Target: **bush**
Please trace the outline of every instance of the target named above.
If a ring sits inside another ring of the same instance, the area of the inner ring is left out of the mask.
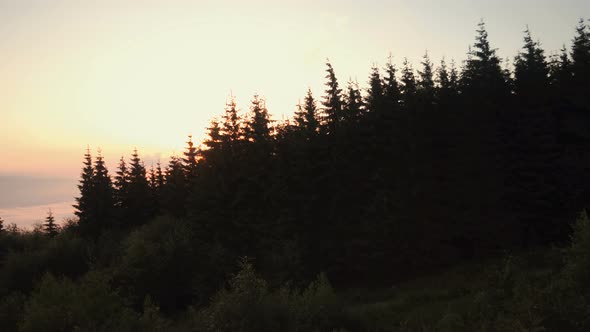
[[[195,329],[209,331],[331,331],[338,327],[336,320],[341,312],[338,301],[331,286],[323,273],[302,292],[297,291],[285,286],[273,291],[269,287],[266,281],[257,275],[252,264],[246,260],[242,260],[239,272],[231,278],[228,288],[220,290],[213,298],[210,306],[196,314],[195,321]]]
[[[130,331],[137,330],[137,315],[125,307],[123,299],[110,289],[106,278],[100,274],[95,272],[87,275],[81,280],[76,283],[66,278],[57,278],[49,274],[45,275],[37,288],[25,305],[23,319],[20,325],[20,331],[38,331],[49,332],[56,331]]]
[[[192,286],[193,280],[197,265],[197,257],[193,247],[190,229],[185,222],[166,218],[159,218],[135,231],[128,237],[123,246],[123,255],[115,271],[115,279],[125,296],[131,299],[139,311],[147,295],[164,311],[174,311],[187,307],[195,296]]]
[[[0,303],[0,331],[16,331],[19,322],[22,318],[24,305],[26,298],[23,294],[15,292],[1,298]]]

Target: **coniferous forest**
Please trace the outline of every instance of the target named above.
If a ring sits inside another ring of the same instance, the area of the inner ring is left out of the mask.
[[[107,169],[103,156],[88,150],[84,156],[74,219],[59,227],[51,212],[42,226],[29,232],[0,221],[0,331],[589,331],[590,325],[590,222],[584,211],[590,203],[590,27],[581,19],[574,33],[572,46],[550,57],[527,28],[520,53],[507,61],[499,59],[482,22],[478,27],[466,60],[458,63],[443,59],[437,63],[426,54],[420,63],[371,67],[366,89],[361,89],[358,82],[338,80],[338,69],[326,62],[325,91],[318,96],[307,90],[292,119],[282,122],[271,119],[263,97],[254,95],[249,105],[237,105],[231,98],[222,114],[211,122],[202,144],[189,136],[183,156],[171,157],[169,164],[146,168],[137,150],[121,158],[116,170]]]

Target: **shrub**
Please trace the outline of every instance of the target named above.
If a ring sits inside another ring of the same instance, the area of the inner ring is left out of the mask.
[[[101,274],[94,272],[86,275],[83,279],[76,283],[66,278],[57,278],[49,274],[45,275],[32,295],[25,305],[24,310],[23,320],[20,324],[20,331],[41,331],[45,332],[60,331],[131,331],[136,330],[137,318],[136,314],[124,306],[123,299],[110,289],[106,278]]]
[[[327,278],[322,274],[302,292],[292,289],[287,285],[273,291],[269,287],[266,281],[257,275],[252,264],[246,260],[242,260],[240,264],[240,271],[232,277],[227,288],[220,290],[213,298],[210,306],[199,312],[194,323],[201,329],[208,331],[331,331],[338,327],[337,320],[341,312],[337,298]]]

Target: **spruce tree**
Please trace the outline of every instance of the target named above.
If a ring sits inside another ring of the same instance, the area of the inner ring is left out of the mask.
[[[248,140],[252,142],[258,143],[261,145],[266,145],[271,141],[270,120],[269,115],[264,102],[265,101],[255,94],[251,102],[250,111],[250,116],[246,124],[245,133]]]
[[[505,81],[504,72],[501,67],[501,62],[496,53],[496,49],[492,48],[488,39],[488,34],[483,20],[478,25],[476,40],[472,48],[471,47],[468,56],[462,75],[462,91],[469,93],[470,97],[476,100],[482,101],[482,99],[494,103],[505,100],[508,93],[508,88]]]
[[[43,225],[43,230],[48,236],[52,238],[56,236],[58,233],[58,227],[55,222],[55,219],[51,210],[52,209],[50,209]]]
[[[434,82],[434,72],[433,65],[429,57],[428,52],[426,52],[421,63],[422,67],[422,70],[417,72],[419,76],[418,83],[418,88],[422,102],[427,106],[432,104],[434,100],[435,85]]]
[[[576,34],[574,38],[571,54],[572,64],[571,63],[572,77],[572,85],[574,94],[573,99],[574,105],[590,110],[590,32],[584,20],[581,19],[576,29]]]
[[[185,171],[180,158],[175,156],[172,156],[166,169],[165,180],[165,184],[162,190],[162,212],[177,217],[182,217],[186,215],[187,189]]]
[[[128,206],[129,186],[129,170],[123,156],[121,156],[120,160],[116,174],[114,183],[115,201],[115,205],[117,212],[118,217],[122,218],[127,215]]]
[[[311,89],[308,89],[307,93],[305,97],[303,105],[298,105],[298,110],[296,114],[296,120],[301,128],[304,132],[306,137],[309,138],[314,136],[317,134],[319,127],[318,112],[316,102]]]
[[[386,74],[383,80],[384,91],[383,91],[386,104],[389,111],[393,111],[397,110],[400,101],[401,95],[399,84],[396,77],[396,69],[392,62],[392,58],[393,57],[389,56],[385,69]]]
[[[113,223],[115,201],[114,200],[114,190],[111,178],[106,167],[105,162],[100,149],[99,148],[94,167],[93,187],[95,198],[96,222],[101,225],[97,225],[101,230]]]
[[[198,152],[197,148],[194,146],[194,142],[192,140],[192,135],[188,136],[187,146],[183,153],[184,157],[182,158],[182,162],[185,169],[185,174],[188,182],[192,181],[197,175],[198,161],[197,163]]]
[[[358,121],[362,115],[363,105],[363,101],[361,93],[357,82],[353,82],[352,80],[348,82],[346,98],[344,100],[345,105],[344,108],[344,117],[345,121],[349,123],[354,121]]]
[[[406,57],[404,61],[402,70],[401,85],[402,98],[403,104],[406,109],[412,109],[415,105],[416,96],[417,92],[417,85],[415,76],[414,71]]]
[[[558,99],[563,99],[568,94],[572,84],[572,77],[573,79],[571,61],[569,57],[567,49],[564,44],[561,50],[560,54],[553,57],[551,62],[549,71],[550,73],[550,82],[554,92],[554,96]]]
[[[128,176],[128,187],[127,196],[125,200],[127,203],[127,212],[123,223],[128,226],[137,225],[147,222],[149,218],[153,216],[155,212],[151,199],[149,183],[146,174],[146,169],[138,154],[137,149],[134,149],[130,162]]]
[[[223,121],[222,126],[222,136],[224,140],[232,145],[241,140],[243,132],[242,131],[242,120],[238,113],[237,104],[236,106],[235,98],[232,96],[226,106],[224,115],[222,117]]]
[[[524,52],[522,52],[516,57],[514,65],[515,71],[515,88],[516,92],[521,98],[521,100],[525,100],[529,103],[541,101],[546,98],[549,84],[549,69],[544,54],[544,50],[540,48],[538,43],[533,41],[531,35],[530,30],[526,27],[524,39],[525,43],[523,47]]]
[[[157,162],[156,171],[156,186],[160,191],[162,187],[163,187],[165,183],[165,179],[163,171],[161,165],[160,161]]]
[[[78,218],[79,225],[81,232],[87,235],[90,233],[91,229],[96,217],[94,209],[96,198],[94,194],[94,169],[89,147],[85,153],[84,157],[83,168],[80,181],[79,182],[78,188],[80,192],[80,196],[75,198],[76,204],[72,206],[76,209],[75,214]]]
[[[339,125],[343,118],[343,112],[342,89],[340,89],[332,66],[329,61],[325,63],[327,67],[326,71],[328,75],[324,76],[327,80],[325,94],[322,101],[323,109],[322,123],[328,133],[334,133]]]
[[[385,99],[383,83],[380,74],[378,66],[373,66],[369,78],[369,88],[368,88],[364,103],[367,111],[374,114],[378,114],[383,111],[386,104]]]
[[[221,149],[223,141],[222,129],[218,120],[214,119],[210,122],[210,126],[207,129],[207,134],[208,138],[202,143],[205,145],[207,151],[218,151]],[[210,153],[205,153],[208,154]]]

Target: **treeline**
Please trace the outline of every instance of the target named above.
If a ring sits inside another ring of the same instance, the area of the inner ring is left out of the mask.
[[[523,48],[510,64],[503,64],[490,44],[484,24],[480,24],[467,59],[460,67],[442,60],[435,66],[427,53],[416,71],[407,60],[399,70],[389,61],[384,68],[372,67],[366,91],[356,82],[341,85],[331,64],[327,63],[325,92],[318,98],[309,89],[293,118],[284,122],[272,121],[263,99],[255,95],[245,113],[230,99],[221,118],[211,121],[206,139],[198,146],[189,138],[184,154],[147,171],[136,150],[128,162],[122,157],[115,174],[110,174],[100,153],[94,158],[86,151],[76,206],[77,223],[68,225],[63,234],[92,244],[85,252],[91,258],[71,260],[82,264],[66,276],[75,277],[90,269],[108,269],[112,284],[140,311],[147,294],[164,312],[173,313],[192,305],[206,304],[240,257],[247,256],[273,287],[291,280],[301,288],[323,271],[337,287],[393,282],[460,262],[500,255],[506,251],[565,243],[571,231],[570,220],[589,203],[590,181],[590,29],[582,19],[576,30],[572,47],[550,58],[526,29]],[[32,281],[15,287],[26,294],[32,288]]]
[[[235,256],[246,255],[276,262],[305,262],[302,273],[326,270],[330,276],[344,282],[357,282],[365,278],[387,278],[447,264],[455,260],[497,253],[509,248],[534,246],[563,241],[569,232],[568,221],[585,206],[588,197],[590,156],[587,128],[590,121],[590,43],[587,25],[581,20],[570,51],[563,49],[559,57],[547,59],[544,51],[526,30],[522,51],[515,57],[513,71],[503,68],[482,22],[468,58],[460,69],[443,61],[436,68],[426,54],[417,72],[406,60],[400,72],[389,62],[383,70],[373,67],[366,92],[352,81],[342,90],[330,62],[326,68],[326,91],[318,101],[309,90],[292,119],[282,123],[271,121],[263,99],[255,95],[246,114],[240,114],[234,100],[229,102],[221,119],[212,121],[207,138],[199,148],[190,140],[182,158],[172,157],[168,165],[147,171],[135,150],[128,165],[123,158],[113,179],[108,173],[100,153],[94,162],[86,155],[76,213],[81,233],[95,237],[112,226],[129,230],[161,214],[190,220],[201,238],[194,240],[223,248]],[[286,267],[269,265],[286,272]]]

